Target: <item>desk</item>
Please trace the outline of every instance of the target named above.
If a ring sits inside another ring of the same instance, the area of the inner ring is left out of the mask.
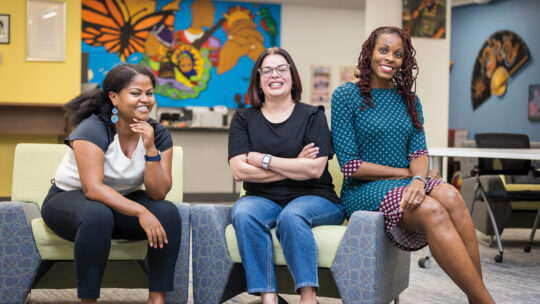
[[[464,148],[442,147],[431,147],[433,148],[428,148],[431,164],[436,165],[444,179],[447,180],[446,158],[451,157],[482,158],[520,159],[540,160],[540,149],[514,149],[492,148]]]
[[[441,173],[443,180],[447,180],[446,158],[451,157],[480,158],[520,159],[531,160],[540,160],[540,149],[518,149],[496,148],[466,148],[444,147],[431,147],[433,148],[428,148],[430,160],[430,166],[433,166],[438,169]],[[430,268],[430,255],[429,247],[426,247],[425,256],[418,261],[420,267],[425,268]],[[497,239],[499,250],[502,254],[502,246],[499,239]],[[495,230],[498,235],[498,233],[496,226]],[[497,224],[493,223],[494,227]]]

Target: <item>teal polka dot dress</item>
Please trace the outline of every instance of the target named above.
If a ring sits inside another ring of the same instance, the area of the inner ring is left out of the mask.
[[[428,154],[426,146],[424,131],[418,132],[412,123],[408,113],[407,107],[397,89],[372,89],[373,101],[374,106],[361,110],[362,95],[358,86],[349,82],[342,85],[335,90],[332,97],[331,126],[332,138],[338,161],[344,176],[341,198],[348,219],[356,210],[378,210],[385,213],[386,227],[391,237],[398,246],[406,250],[415,250],[425,246],[425,234],[417,235],[394,230],[403,213],[399,212],[399,204],[404,188],[410,184],[412,179],[364,181],[349,178],[364,161],[399,168],[409,168],[409,161],[419,156]],[[436,180],[429,180],[427,193],[442,181]],[[416,104],[421,123],[423,124],[422,108],[418,98]]]

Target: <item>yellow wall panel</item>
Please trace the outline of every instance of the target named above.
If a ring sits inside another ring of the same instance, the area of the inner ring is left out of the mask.
[[[2,62],[0,66],[0,81],[2,93],[0,97],[0,102],[41,103],[63,104],[80,93],[81,81],[81,0],[66,0],[66,39],[66,56],[64,62],[44,62],[26,61],[26,0],[12,0],[8,1],[0,1],[0,13],[10,15],[10,44],[0,44],[0,52],[2,56]]]
[[[43,104],[63,104],[80,93],[81,81],[81,0],[65,0],[66,4],[66,54],[64,62],[46,62],[26,61],[26,0],[0,0],[0,13],[10,15],[10,44],[0,44],[0,51],[2,59],[0,66],[0,103]],[[9,197],[11,193],[11,180],[14,150],[17,143],[27,142],[38,143],[58,143],[58,136],[4,135],[0,135],[0,197]],[[4,114],[0,111],[0,120]]]

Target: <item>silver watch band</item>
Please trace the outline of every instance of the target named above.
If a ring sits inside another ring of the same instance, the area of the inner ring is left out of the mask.
[[[267,169],[268,169],[269,164],[272,156],[269,154],[265,154],[262,159],[262,168]]]

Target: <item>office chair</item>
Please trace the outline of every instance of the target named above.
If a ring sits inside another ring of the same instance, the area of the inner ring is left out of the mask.
[[[503,189],[485,191],[486,187],[482,183],[480,177],[483,175],[503,175],[507,176],[520,175],[527,175],[532,168],[530,160],[501,159],[485,158],[479,158],[478,162],[478,166],[471,171],[471,175],[475,178],[475,182],[470,212],[472,216],[476,200],[480,199],[486,203],[486,207],[496,238],[499,254],[495,257],[495,261],[499,263],[503,261],[503,250],[500,237],[499,227],[492,209],[492,205],[498,202],[519,201],[526,202],[540,201],[540,191],[523,190],[517,191],[512,191],[506,187]],[[476,147],[481,148],[525,149],[530,148],[530,144],[528,136],[524,134],[496,133],[481,133],[475,135],[475,139]],[[534,237],[534,231],[537,224],[536,222],[533,228],[532,237]],[[480,196],[477,195],[480,191]],[[525,248],[526,253],[528,248]]]

